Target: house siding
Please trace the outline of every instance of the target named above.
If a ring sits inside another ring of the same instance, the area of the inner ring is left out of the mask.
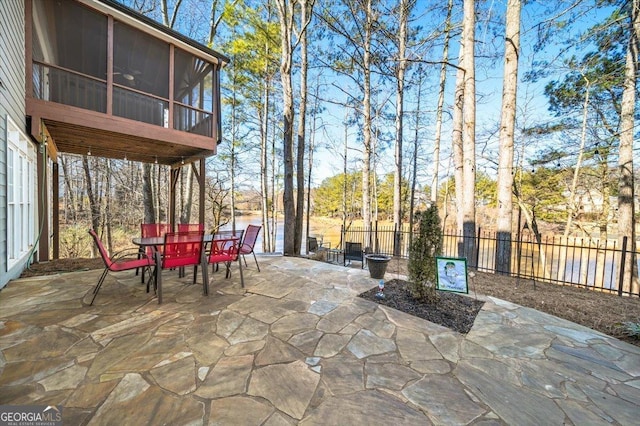
[[[22,272],[25,262],[19,262],[12,268],[8,270],[7,253],[7,165],[7,116],[23,129],[26,129],[25,104],[25,31],[24,24],[25,0],[0,0],[0,288],[4,287],[10,279],[17,277]]]

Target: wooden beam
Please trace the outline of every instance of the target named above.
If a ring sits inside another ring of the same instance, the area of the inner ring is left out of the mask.
[[[59,167],[57,162],[53,162],[52,167],[52,197],[53,201],[52,206],[52,215],[53,237],[52,243],[53,245],[52,259],[59,259],[60,239],[60,229],[59,214],[60,210],[59,205]]]
[[[171,229],[174,230],[176,221],[176,188],[179,177],[181,172],[181,168],[172,168],[170,174],[170,183],[169,206],[169,220]]]
[[[199,223],[204,224],[205,222],[205,178],[206,174],[205,163],[205,159],[200,159],[199,165],[200,173],[197,174],[199,185]]]
[[[41,153],[37,156],[38,178],[38,201],[38,218],[42,225],[41,235],[39,242],[38,261],[49,261],[49,207],[49,198],[47,172],[47,157]]]

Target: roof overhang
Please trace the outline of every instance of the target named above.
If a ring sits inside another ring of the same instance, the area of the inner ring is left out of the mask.
[[[159,23],[148,17],[112,0],[75,0],[103,13],[111,16],[120,21],[147,33],[154,37],[175,45],[193,54],[213,63],[223,66],[229,63],[230,59],[224,55],[205,46],[186,36]]]

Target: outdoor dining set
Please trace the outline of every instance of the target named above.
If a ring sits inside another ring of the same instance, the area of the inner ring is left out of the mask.
[[[150,273],[146,281],[148,293],[152,283],[158,299],[158,304],[162,303],[162,270],[177,270],[180,278],[184,276],[184,267],[194,266],[193,283],[197,282],[197,272],[200,265],[203,282],[203,295],[209,295],[208,265],[212,265],[214,271],[221,263],[226,269],[226,279],[230,276],[232,263],[238,262],[242,288],[245,285],[242,269],[242,261],[247,265],[245,255],[252,254],[258,271],[260,271],[254,248],[261,226],[248,225],[246,230],[221,230],[211,233],[205,233],[203,224],[178,224],[175,230],[167,223],[142,223],[141,228],[141,236],[132,239],[132,243],[138,247],[121,251],[110,256],[94,229],[89,231],[105,264],[105,268],[93,290],[92,305],[108,273],[133,270],[140,274],[142,283],[145,283],[145,273]]]

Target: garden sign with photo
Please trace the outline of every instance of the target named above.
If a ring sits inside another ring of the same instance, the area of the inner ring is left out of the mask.
[[[462,258],[458,258],[436,257],[437,277],[437,289],[439,290],[463,293],[468,293],[467,272],[467,268],[466,259]]]

